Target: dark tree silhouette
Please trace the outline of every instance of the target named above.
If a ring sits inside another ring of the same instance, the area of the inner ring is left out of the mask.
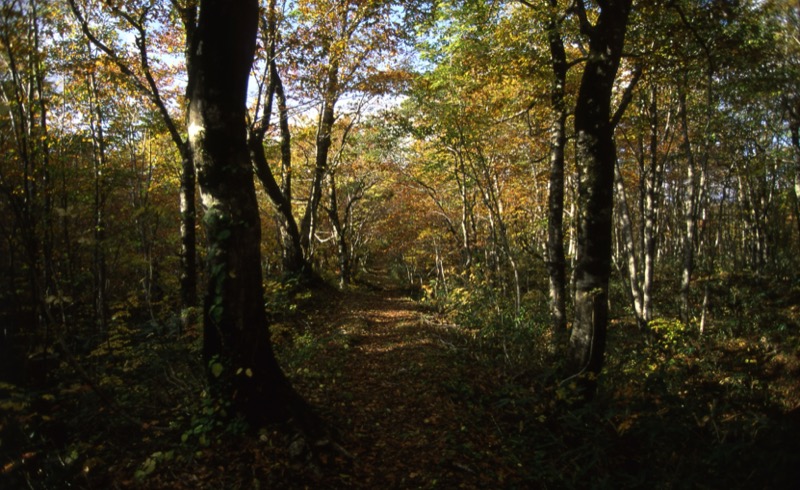
[[[257,0],[243,0],[232,5],[222,0],[205,0],[201,2],[197,30],[193,38],[189,79],[189,139],[196,166],[207,236],[207,269],[208,281],[203,309],[204,331],[204,357],[208,367],[214,395],[255,424],[295,417],[309,429],[313,417],[306,403],[293,389],[274,357],[263,300],[260,246],[261,230],[251,162],[247,144],[246,117],[246,101],[248,78],[255,53],[259,6]]]

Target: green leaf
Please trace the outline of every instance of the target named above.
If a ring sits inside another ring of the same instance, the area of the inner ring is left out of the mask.
[[[218,362],[214,362],[210,367],[212,375],[216,378],[220,378],[219,377],[222,373],[224,369],[223,365]]]
[[[157,464],[157,460],[151,457],[145,460],[140,469],[135,472],[135,479],[142,479],[146,477],[155,471]]]

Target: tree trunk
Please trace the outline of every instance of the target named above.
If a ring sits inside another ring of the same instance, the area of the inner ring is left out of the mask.
[[[712,114],[715,109],[713,87],[716,69],[709,44],[699,36],[696,30],[691,29],[693,35],[705,54],[707,65],[705,80],[705,126],[700,133],[701,149],[697,159],[689,135],[686,95],[689,84],[689,73],[685,71],[683,83],[679,90],[679,110],[683,133],[683,145],[687,160],[687,192],[684,202],[685,235],[683,241],[683,266],[681,282],[681,319],[687,326],[692,317],[690,297],[691,280],[694,272],[696,247],[698,239],[698,219],[705,206],[706,194],[706,176],[710,149],[714,135],[711,128]],[[679,7],[678,12],[683,22],[689,26],[688,20]]]
[[[648,108],[650,129],[650,167],[647,172],[645,181],[643,241],[644,271],[642,290],[642,311],[645,322],[649,323],[652,319],[653,310],[652,305],[652,290],[654,279],[656,252],[656,222],[658,215],[659,195],[658,190],[661,186],[663,167],[662,161],[658,156],[659,131],[658,104],[658,90],[655,81],[652,86],[650,103]],[[664,133],[669,133],[668,128]]]
[[[192,47],[192,69],[189,73],[189,139],[197,170],[208,242],[207,259],[208,283],[203,307],[204,339],[203,355],[208,368],[213,396],[256,425],[271,421],[284,421],[295,414],[304,424],[312,420],[306,404],[293,389],[277,363],[272,349],[263,301],[260,246],[261,242],[261,226],[246,138],[246,103],[248,76],[253,61],[258,20],[258,1],[243,0],[234,7],[221,0],[202,0],[199,20]]]
[[[332,132],[335,119],[335,106],[338,96],[338,63],[334,61],[329,68],[325,92],[323,96],[323,104],[318,124],[315,161],[315,168],[311,191],[301,225],[301,241],[307,260],[311,260],[314,235],[316,230],[318,209],[322,194],[322,184],[328,170],[328,161],[329,153],[332,142]]]
[[[103,128],[104,117],[95,73],[91,71],[89,81],[90,96],[89,100],[91,113],[90,124],[93,152],[94,195],[93,210],[94,219],[93,228],[93,265],[94,285],[95,321],[101,333],[108,335],[108,305],[106,284],[107,280],[107,273],[105,251],[104,184],[102,176],[106,166],[106,142]]]
[[[138,51],[140,73],[135,73],[132,67],[125,62],[127,56],[121,56],[94,34],[86,17],[81,11],[74,0],[69,0],[68,4],[88,41],[107,56],[108,60],[113,64],[132,82],[134,86],[152,102],[159,113],[181,157],[180,200],[180,227],[181,239],[180,262],[181,266],[180,283],[180,297],[183,309],[182,316],[183,323],[187,320],[186,312],[189,307],[195,306],[197,298],[196,260],[196,217],[195,194],[196,186],[194,168],[188,142],[183,139],[161,95],[150,67],[150,63],[147,48],[147,10],[143,11],[138,21],[126,16],[127,27],[136,32],[136,42]],[[188,72],[192,71],[191,45],[196,27],[198,0],[186,0],[181,7],[177,2],[173,2],[183,25],[186,37],[185,56]]]
[[[329,175],[330,189],[330,207],[327,209],[333,232],[334,239],[336,243],[338,260],[340,289],[344,289],[351,284],[351,274],[350,253],[347,238],[347,231],[349,218],[345,212],[344,220],[340,220],[339,215],[338,196],[335,175],[332,171]],[[349,208],[348,204],[345,208]]]
[[[250,150],[250,156],[255,167],[258,178],[277,211],[281,230],[282,255],[284,274],[291,276],[303,277],[311,272],[311,267],[304,257],[300,235],[296,222],[292,213],[291,196],[283,193],[270,169],[264,153],[263,142],[263,134],[259,136],[251,131],[248,143]]]
[[[790,111],[790,129],[792,145],[794,165],[793,205],[796,224],[798,228],[798,240],[800,240],[800,106]]]
[[[283,275],[298,278],[303,282],[313,281],[314,277],[310,263],[305,258],[299,229],[293,213],[291,175],[291,134],[288,122],[288,112],[286,98],[281,78],[277,68],[277,23],[276,0],[269,1],[267,14],[268,66],[268,80],[267,96],[260,123],[250,128],[248,140],[252,161],[258,177],[277,212],[281,237]],[[280,133],[281,173],[281,184],[279,185],[267,161],[264,149],[264,138],[272,118],[273,102],[277,96],[278,116]]]
[[[615,166],[615,183],[619,205],[618,219],[621,225],[620,230],[623,254],[627,269],[624,274],[628,284],[628,289],[638,327],[642,332],[646,327],[646,322],[644,318],[639,259],[636,248],[632,221],[625,188],[618,162]]]
[[[187,153],[182,159],[180,185],[180,239],[181,243],[180,256],[181,269],[180,282],[180,290],[181,304],[184,309],[197,305],[196,242],[196,206],[195,201],[196,183],[193,159]]]
[[[564,185],[564,169],[566,138],[566,127],[567,111],[564,100],[566,79],[568,66],[559,24],[554,14],[548,25],[548,36],[553,74],[551,93],[551,104],[552,116],[550,132],[550,172],[548,186],[548,218],[547,267],[549,279],[549,298],[554,350],[566,345],[568,336],[566,312],[566,268],[563,231]],[[557,0],[550,0],[551,6],[557,7]]]
[[[41,161],[41,192],[43,197],[42,208],[42,275],[42,281],[44,300],[40,307],[43,311],[42,320],[45,326],[44,347],[48,348],[49,336],[50,303],[45,299],[57,294],[54,273],[54,243],[53,186],[51,179],[50,158],[51,141],[48,126],[48,102],[45,90],[45,80],[44,63],[39,60],[45,55],[41,52],[40,29],[40,19],[37,1],[31,1],[31,29],[33,37],[35,60],[33,67],[33,75],[35,82],[35,95],[39,106],[38,121],[39,130]]]
[[[156,101],[163,118],[169,129],[173,142],[179,150],[181,155],[180,200],[180,237],[181,241],[180,258],[181,269],[180,284],[180,290],[182,311],[181,318],[182,327],[186,327],[188,320],[188,309],[197,305],[198,301],[197,284],[197,253],[196,230],[197,219],[196,200],[196,177],[193,153],[190,146],[190,142],[182,137],[163,103]],[[188,73],[192,71],[193,63],[192,45],[197,25],[198,5],[198,0],[187,0],[183,8],[178,7],[186,38],[184,48],[184,56]],[[187,86],[186,96],[188,100],[189,95]],[[155,87],[154,82],[150,87]]]
[[[622,53],[631,0],[604,2],[595,25],[589,23],[581,0],[577,4],[583,31],[589,35],[589,55],[585,65],[575,109],[576,156],[579,175],[578,192],[579,211],[578,226],[578,251],[575,282],[575,317],[570,340],[568,359],[569,369],[582,385],[584,399],[591,399],[596,391],[596,378],[603,366],[608,315],[608,282],[610,273],[614,170],[616,155],[611,118],[611,102],[612,90]]]
[[[696,174],[697,168],[694,152],[689,134],[686,95],[685,89],[681,87],[679,97],[679,116],[681,121],[683,142],[682,144],[686,159],[687,174],[683,204],[684,218],[684,233],[682,237],[682,261],[680,295],[681,301],[681,320],[687,326],[691,318],[691,311],[690,290],[692,277],[694,270],[694,258],[697,227],[696,223],[697,209],[697,199],[698,187]]]

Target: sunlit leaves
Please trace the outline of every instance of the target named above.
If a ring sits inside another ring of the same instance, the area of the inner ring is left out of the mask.
[[[282,63],[288,62],[288,72],[296,83],[302,97],[314,99],[325,92],[325,84],[333,69],[337,71],[339,79],[337,97],[352,89],[375,92],[374,82],[385,84],[393,79],[392,72],[400,74],[403,61],[402,42],[405,32],[402,16],[397,13],[403,11],[382,0],[333,2],[325,0],[298,0],[283,26],[287,32],[282,36],[288,49],[282,57]]]

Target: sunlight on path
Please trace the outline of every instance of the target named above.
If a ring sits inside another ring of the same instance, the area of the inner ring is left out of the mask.
[[[335,354],[342,356],[336,386],[326,392],[335,419],[330,420],[341,430],[344,446],[356,456],[351,473],[339,475],[344,485],[365,488],[385,486],[408,488],[450,487],[457,481],[460,488],[485,487],[489,482],[481,468],[493,464],[491,481],[496,482],[497,471],[503,472],[502,463],[493,463],[486,453],[499,445],[500,433],[472,430],[476,424],[475,414],[459,405],[453,394],[453,386],[466,379],[473,380],[477,374],[453,356],[451,348],[441,340],[441,330],[418,303],[392,294],[347,293],[347,301],[337,301],[336,313],[325,316],[336,319],[331,327],[348,339],[347,347]],[[482,427],[492,427],[485,421],[479,421]]]

